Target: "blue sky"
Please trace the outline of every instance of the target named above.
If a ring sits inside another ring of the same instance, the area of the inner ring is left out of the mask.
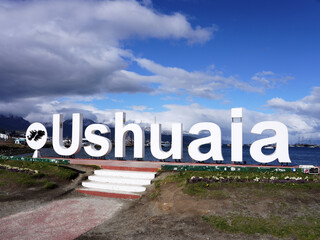
[[[151,39],[132,41],[128,44],[135,53],[165,66],[174,66],[191,71],[208,71],[213,64],[217,71],[222,71],[225,76],[235,76],[245,82],[250,81],[255,73],[263,71],[271,71],[277,74],[279,78],[292,77],[287,83],[277,85],[261,94],[252,94],[246,98],[242,96],[244,92],[233,89],[225,91],[225,98],[217,101],[202,99],[195,99],[208,106],[213,106],[217,108],[223,108],[230,106],[242,106],[254,110],[259,110],[270,99],[274,97],[282,97],[289,101],[293,101],[308,95],[319,79],[320,48],[318,44],[320,40],[320,3],[316,1],[199,1],[153,1],[153,7],[159,11],[168,13],[179,12],[187,16],[193,26],[199,25],[205,27],[215,24],[218,30],[214,33],[214,37],[206,43],[189,45],[184,40],[176,41],[167,41]],[[130,66],[134,71],[149,74],[135,66]],[[230,100],[228,105],[223,104],[224,100]],[[269,108],[263,111],[271,111]]]
[[[284,0],[210,0],[98,1],[59,1],[8,1],[0,0],[0,81],[2,86],[0,90],[0,113],[19,115],[31,121],[50,122],[53,113],[64,113],[66,118],[70,118],[72,113],[81,112],[87,117],[99,122],[109,123],[113,121],[115,111],[125,111],[129,120],[148,124],[155,120],[168,123],[178,121],[183,123],[187,132],[195,122],[210,121],[218,123],[228,136],[230,128],[230,108],[242,106],[245,110],[245,131],[250,132],[251,127],[259,121],[275,120],[284,122],[288,127],[292,143],[302,136],[315,141],[320,139],[320,88],[319,84],[320,68],[320,1]]]
[[[289,101],[293,101],[308,95],[319,79],[320,72],[319,63],[320,49],[317,45],[320,41],[320,3],[316,1],[199,1],[152,1],[153,8],[161,13],[170,14],[177,12],[184,14],[193,26],[201,26],[206,27],[214,25],[217,29],[214,33],[214,37],[206,43],[190,45],[184,40],[134,39],[123,41],[122,45],[132,50],[135,55],[152,60],[164,66],[181,68],[190,71],[200,71],[205,72],[212,71],[211,67],[215,66],[214,70],[223,72],[225,76],[234,76],[245,82],[251,81],[254,74],[263,71],[272,71],[280,78],[290,77],[286,83],[277,84],[270,89],[266,89],[264,93],[255,93],[243,98],[243,92],[236,89],[229,89],[224,92],[225,97],[215,101],[214,100],[194,97],[194,101],[206,106],[220,109],[232,106],[244,106],[249,109],[273,113],[273,109],[263,107],[270,98],[281,97]],[[167,95],[154,96],[122,94],[113,97],[117,97],[124,101],[117,104],[113,103],[111,108],[121,108],[126,107],[126,101],[135,101],[135,104],[144,105],[147,98],[149,103],[147,106],[157,111],[163,110],[164,99]],[[153,75],[148,71],[142,69],[133,62],[127,69],[145,75]],[[179,96],[179,104],[189,104],[186,100],[187,96]],[[177,103],[177,97],[170,100],[166,100],[167,103]]]

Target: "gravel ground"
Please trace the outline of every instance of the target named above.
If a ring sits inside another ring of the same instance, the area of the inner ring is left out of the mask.
[[[123,201],[116,199],[109,199],[98,197],[84,197],[70,197],[49,202],[28,210],[19,212],[17,213],[0,219],[0,230],[1,234],[0,239],[40,239],[53,239],[51,240],[73,239],[86,232],[98,225],[111,218],[114,214],[120,210],[123,205]]]

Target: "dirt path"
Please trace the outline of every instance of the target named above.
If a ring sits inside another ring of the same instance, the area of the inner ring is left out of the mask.
[[[176,184],[171,184],[171,186],[166,186],[159,199],[152,200],[146,196],[120,211],[111,219],[105,222],[77,238],[79,240],[89,239],[132,240],[136,239],[143,240],[174,239],[172,240],[201,239],[263,239],[278,239],[271,236],[260,236],[254,235],[250,236],[243,234],[229,234],[220,232],[215,230],[201,219],[201,216],[209,211],[223,211],[223,203],[215,204],[214,200],[209,201],[201,200],[187,196],[180,191]],[[226,206],[231,203],[227,202]]]
[[[81,197],[74,197],[52,201],[46,204],[43,204],[33,209],[16,213],[0,219],[0,239],[41,239],[64,240],[73,239],[90,230],[96,226],[111,218],[116,212],[120,210],[124,203],[120,200],[116,199],[110,199],[95,197]]]
[[[113,199],[98,197],[94,197],[82,194],[74,190],[80,185],[81,181],[93,171],[93,168],[82,166],[70,166],[78,168],[81,172],[77,178],[65,185],[61,185],[56,189],[51,190],[35,191],[28,189],[22,191],[13,191],[6,197],[2,197],[0,203],[0,239],[43,239],[64,240],[73,239],[88,231],[112,217],[124,206],[128,205],[129,202],[125,200]]]

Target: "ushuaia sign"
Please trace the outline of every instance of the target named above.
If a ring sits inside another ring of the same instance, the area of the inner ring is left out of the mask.
[[[274,130],[275,136],[258,140],[252,143],[250,150],[251,157],[258,162],[263,163],[268,163],[277,159],[281,163],[290,163],[288,147],[288,132],[287,128],[283,123],[275,121],[262,121],[253,126],[251,133],[256,134],[261,134],[266,130]],[[196,139],[189,144],[188,149],[188,153],[193,160],[200,161],[204,161],[211,158],[216,161],[223,161],[221,145],[221,129],[217,124],[210,122],[201,122],[193,125],[189,131],[190,134],[199,134],[203,131],[209,132],[209,136]],[[72,120],[72,143],[68,148],[63,145],[63,114],[53,114],[53,123],[52,142],[54,151],[59,155],[68,156],[74,155],[80,151],[82,146],[83,119],[82,114],[74,113]],[[117,112],[115,115],[115,158],[125,158],[125,142],[126,134],[131,131],[134,135],[134,158],[139,158],[143,159],[145,154],[145,137],[144,130],[136,123],[125,124],[125,112]],[[161,144],[161,124],[156,123],[151,125],[150,136],[150,147],[152,155],[158,159],[165,159],[171,157],[178,160],[182,159],[183,145],[183,129],[181,123],[172,123],[172,138],[171,149],[167,151],[163,151]],[[110,153],[112,146],[110,139],[95,134],[97,130],[102,134],[110,133],[110,129],[107,125],[101,124],[91,124],[85,130],[85,137],[91,144],[84,147],[85,152],[92,157],[101,157]],[[231,111],[231,157],[232,162],[242,162],[242,147],[243,143],[242,132],[242,108],[233,108]],[[26,134],[26,138],[28,146],[35,150],[34,158],[40,155],[38,150],[45,145],[47,138],[47,131],[43,124],[39,123],[33,123],[28,128]],[[266,155],[262,152],[262,148],[270,144],[275,144],[276,148],[273,154]],[[210,144],[211,148],[207,153],[200,152],[199,147],[205,144]],[[102,147],[96,150],[95,144]]]

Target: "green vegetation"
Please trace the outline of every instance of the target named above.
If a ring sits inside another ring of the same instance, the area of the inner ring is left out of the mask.
[[[53,182],[47,182],[44,186],[43,188],[46,189],[54,189],[55,188],[59,186],[55,183]]]
[[[181,187],[182,185],[185,181],[185,179],[184,178],[180,179],[181,173],[180,176],[177,174],[174,175],[171,175],[166,177],[166,178],[162,180],[158,180],[154,181],[155,190],[151,193],[150,198],[153,199],[154,199],[161,195],[161,186],[168,183],[180,182]],[[159,170],[158,173],[159,174],[160,174],[164,171]]]
[[[267,218],[259,217],[260,216],[252,217],[247,216],[236,214],[238,215],[220,216],[204,216],[202,217],[204,221],[212,225],[215,229],[231,233],[259,234],[268,234],[283,238],[286,237],[294,236],[302,240],[310,240],[317,239],[320,235],[320,216],[304,216],[285,220],[280,217],[276,216],[271,216]]]
[[[6,164],[12,166],[12,167],[27,168],[35,170],[42,174],[48,175],[52,175],[56,176],[61,179],[68,180],[73,179],[77,176],[77,172],[71,169],[67,168],[63,166],[59,166],[55,164],[50,163],[34,162],[22,161],[10,160],[6,161],[4,160],[0,160],[0,164]]]
[[[19,150],[18,151],[22,149],[28,149],[30,153],[31,152],[33,152],[31,151],[33,150],[28,147],[24,145],[18,144],[13,143],[15,142],[11,142],[7,141],[9,142],[0,142],[0,152],[11,151],[15,151]]]
[[[184,185],[183,192],[192,196],[200,196],[198,197],[203,198],[222,199],[226,199],[230,197],[230,194],[229,194],[227,189],[225,189],[220,186],[212,186],[211,184],[203,183],[197,183],[193,184],[189,184],[185,186]]]
[[[0,187],[3,189],[14,188],[39,187],[45,189],[52,189],[58,186],[56,182],[65,181],[73,179],[77,177],[78,173],[71,169],[49,163],[33,162],[9,160],[8,161],[0,160],[0,166],[2,166],[2,169],[0,169]],[[9,165],[13,168],[8,168]]]
[[[159,195],[160,197],[161,191],[160,187],[162,182],[161,180],[157,180],[155,182],[154,181],[155,191],[151,193],[150,198],[153,199],[157,198]]]
[[[284,189],[293,190],[297,192],[302,192],[306,190],[320,190],[320,179],[319,175],[309,175],[295,172],[289,173],[273,173],[267,172],[263,173],[231,172],[205,172],[201,171],[197,172],[191,171],[186,171],[171,175],[166,177],[166,178],[155,183],[155,193],[151,196],[155,197],[160,194],[160,186],[167,183],[174,182],[179,183],[179,186],[182,187],[183,192],[192,195],[196,195],[203,198],[207,198],[224,199],[229,197],[228,190],[234,190],[240,187],[246,187],[255,190],[254,193],[260,195],[267,195],[272,192],[274,194]],[[196,177],[201,179],[193,183],[191,180]],[[218,182],[210,182],[212,178]],[[265,178],[266,182],[262,182]]]
[[[155,191],[152,193],[151,198],[157,198],[161,193],[161,187],[169,183],[176,183],[177,187],[181,189],[183,193],[194,197],[199,200],[213,200],[226,208],[225,213],[216,213],[220,211],[214,210],[216,214],[202,216],[203,220],[212,226],[217,230],[232,233],[257,234],[267,234],[282,238],[291,237],[298,239],[306,240],[319,239],[320,233],[320,218],[317,214],[311,215],[314,210],[318,213],[318,200],[320,192],[320,176],[293,172],[291,173],[267,172],[263,173],[239,172],[224,172],[184,171],[168,176],[162,180],[155,181]]]
[[[288,176],[289,177],[300,177],[304,178],[307,177],[315,181],[319,181],[320,179],[319,175],[310,175],[299,172],[231,172],[223,171],[219,172],[201,171],[183,171],[182,172],[178,172],[178,173],[167,177],[165,180],[166,181],[182,182],[185,181],[193,176],[196,176],[204,178],[217,177],[221,177],[225,178],[232,177],[240,177],[240,179],[249,180],[251,180],[257,178],[267,178],[276,177],[279,179],[284,179]]]
[[[16,144],[12,141],[0,141],[0,155],[4,155],[9,156],[21,154],[28,153],[32,153],[33,151],[32,149],[27,146],[24,145]]]

